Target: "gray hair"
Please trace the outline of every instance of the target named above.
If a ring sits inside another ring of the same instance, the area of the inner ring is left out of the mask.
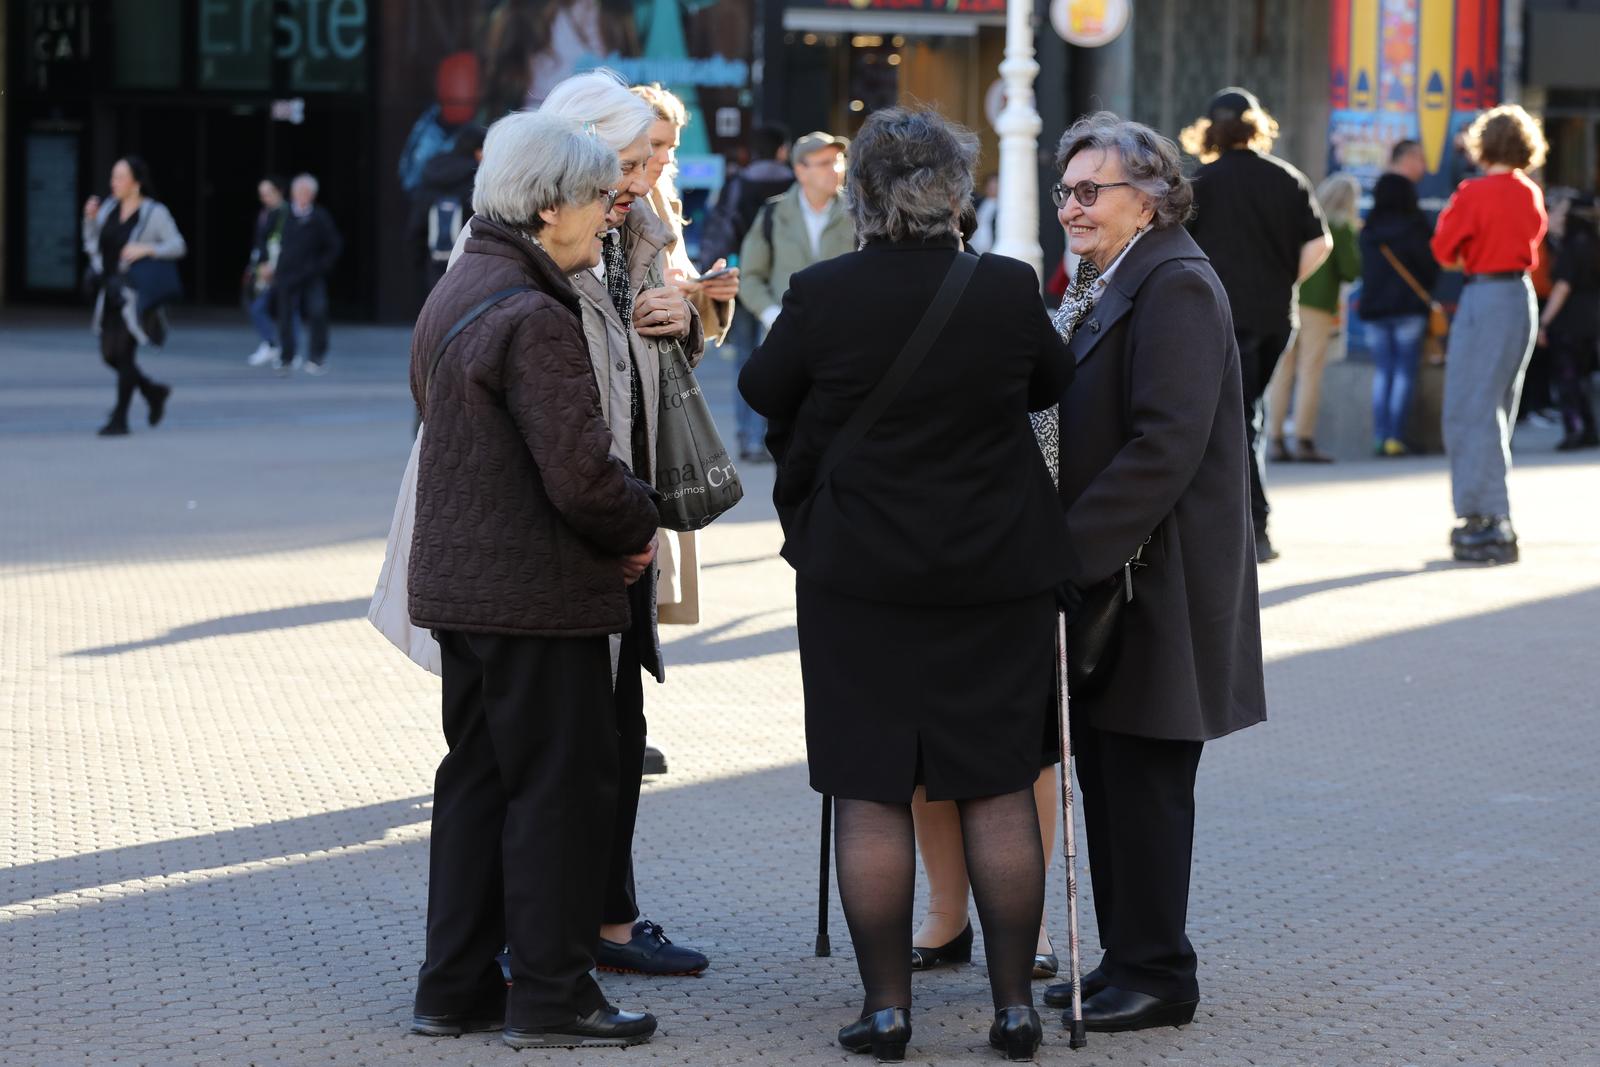
[[[1078,119],[1062,136],[1055,157],[1056,172],[1061,175],[1075,155],[1087,149],[1115,153],[1120,161],[1125,177],[1135,189],[1154,202],[1153,227],[1159,229],[1183,223],[1192,215],[1194,196],[1191,182],[1183,173],[1179,150],[1173,142],[1144,124],[1124,120],[1106,110]]]
[[[847,176],[848,206],[859,239],[902,241],[928,240],[957,234],[957,218],[972,198],[979,139],[970,131],[930,111],[894,107],[875,111],[868,117],[851,146]]]
[[[1361,191],[1359,182],[1350,173],[1336,172],[1323,180],[1316,189],[1316,196],[1328,221],[1353,224],[1357,218]]]
[[[290,184],[291,191],[296,186],[301,185],[305,185],[309,187],[311,194],[314,198],[318,195],[320,187],[317,179],[311,173],[303,172],[293,178]]]
[[[581,122],[542,110],[514,112],[492,124],[485,139],[482,159],[474,181],[473,210],[490,220],[525,232],[538,232],[544,224],[539,212],[562,205],[593,202],[600,190],[616,185],[620,171],[616,153],[587,132]]]
[[[611,70],[602,68],[565,78],[552,89],[539,109],[541,113],[558,115],[593,126],[595,136],[614,152],[620,153],[645,134],[655,119],[655,113],[650,103],[633,94],[622,77]]]

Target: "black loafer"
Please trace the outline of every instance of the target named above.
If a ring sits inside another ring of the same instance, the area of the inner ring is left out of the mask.
[[[597,968],[605,971],[663,976],[684,976],[698,974],[707,968],[709,962],[706,956],[690,948],[676,945],[665,936],[661,926],[647,920],[641,920],[633,926],[630,941],[621,944],[600,938],[595,958]]]
[[[925,970],[960,963],[970,963],[974,939],[973,929],[969,921],[961,933],[944,945],[930,948],[914,946],[911,951],[911,966],[914,971]]]
[[[504,1025],[503,1010],[493,1017],[464,1014],[436,1014],[414,1013],[410,1025],[410,1031],[415,1034],[434,1037],[458,1037],[466,1033],[483,1032],[501,1029]]]
[[[912,1031],[908,1008],[889,1007],[863,1017],[841,1029],[837,1038],[839,1046],[848,1051],[858,1053],[871,1051],[878,1062],[903,1062]]]
[[[1009,1061],[1030,1061],[1034,1058],[1042,1042],[1043,1030],[1039,1015],[1031,1005],[1005,1007],[997,1012],[989,1034],[989,1042],[992,1047],[1005,1053]]]
[[[1071,1009],[1071,981],[1051,985],[1044,991],[1043,1000],[1046,1005],[1053,1008]],[[1085,1001],[1107,987],[1109,983],[1098,967],[1081,977],[1081,999]]]
[[[1180,1027],[1192,1022],[1199,1000],[1180,1002],[1168,1001],[1143,993],[1107,986],[1083,1004],[1085,1029],[1095,1032],[1124,1032],[1167,1026]]]
[[[653,1036],[657,1028],[656,1018],[648,1013],[626,1012],[607,1006],[570,1022],[541,1027],[506,1027],[503,1032],[503,1043],[515,1049],[540,1048],[623,1047],[644,1043]]]
[[[148,424],[152,427],[157,426],[163,419],[166,405],[172,391],[170,386],[153,383],[145,395],[148,406]]]

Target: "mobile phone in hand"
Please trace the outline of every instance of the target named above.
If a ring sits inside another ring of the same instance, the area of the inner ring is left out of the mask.
[[[697,280],[701,282],[718,278],[727,275],[738,268],[729,266],[700,275]]]

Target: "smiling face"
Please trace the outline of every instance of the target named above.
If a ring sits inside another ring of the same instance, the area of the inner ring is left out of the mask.
[[[110,186],[112,197],[120,201],[139,195],[141,190],[139,184],[134,178],[132,170],[124,160],[118,160],[113,166],[110,176]]]
[[[1129,186],[1100,189],[1093,205],[1085,208],[1074,194],[1057,210],[1058,220],[1065,230],[1070,249],[1077,256],[1088,258],[1103,271],[1140,228],[1149,224],[1153,216],[1153,207],[1149,198]],[[1060,181],[1068,189],[1085,180],[1101,184],[1126,181],[1119,154],[1096,149],[1084,149],[1071,158]]]
[[[617,187],[619,192],[616,203],[606,217],[608,226],[612,228],[620,226],[626,218],[633,202],[648,195],[652,186],[647,176],[647,167],[651,154],[650,140],[648,131],[618,154],[621,173]]]
[[[650,187],[654,188],[667,168],[675,162],[675,154],[680,142],[680,131],[673,122],[658,118],[652,124],[647,133],[650,154],[645,167],[645,176]]]
[[[608,228],[605,191],[596,189],[591,200],[578,204],[566,204],[540,211],[540,217],[546,225],[537,233],[540,242],[562,272],[569,274],[594,267],[600,262],[602,254],[601,240]]]

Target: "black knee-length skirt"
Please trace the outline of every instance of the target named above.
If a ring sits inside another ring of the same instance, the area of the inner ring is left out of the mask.
[[[931,801],[1003,794],[1032,786],[1042,766],[1056,762],[1055,693],[1055,600],[1048,591],[1020,600],[981,605],[939,606],[891,604],[855,598],[798,577],[797,620],[804,692],[810,782],[817,791],[846,798],[898,803],[909,801],[916,785],[924,785]]]

